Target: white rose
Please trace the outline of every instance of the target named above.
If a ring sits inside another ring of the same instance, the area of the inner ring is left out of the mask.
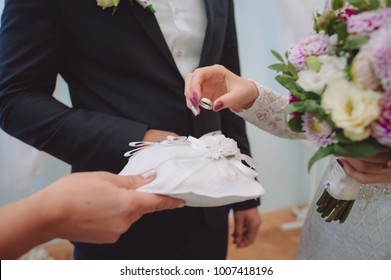
[[[237,147],[237,142],[232,139],[228,138],[224,138],[220,144],[220,150],[221,154],[225,157],[235,157],[239,152],[238,145]]]
[[[319,72],[317,72],[310,70],[303,70],[298,73],[298,77],[297,84],[302,87],[306,91],[310,91],[319,94],[321,94],[327,84],[332,80],[344,78],[346,74],[345,73],[344,69],[346,65],[346,59],[342,57],[339,57],[323,55],[318,57],[318,58],[322,65]]]
[[[101,9],[110,8],[108,7],[113,7],[114,5],[113,0],[97,0],[97,5],[101,7],[103,8]]]
[[[209,134],[211,135],[206,135],[200,138],[204,145],[202,146],[207,147],[208,151],[209,152],[205,155],[214,159],[219,159],[223,157],[229,158],[233,158],[237,156],[240,152],[238,148],[237,143],[236,141],[230,138],[228,138],[221,134],[219,135],[215,135]]]
[[[381,97],[381,94],[371,90],[364,90],[357,87],[353,84],[343,79],[331,81],[323,95],[321,105],[327,113],[331,114],[331,117],[337,127],[342,128],[345,136],[354,141],[360,141],[369,137],[371,133],[371,129],[370,124],[379,117],[380,112],[379,101]]]

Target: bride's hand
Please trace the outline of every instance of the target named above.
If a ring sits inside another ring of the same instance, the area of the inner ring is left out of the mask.
[[[210,99],[213,103],[213,110],[218,111],[227,108],[237,111],[250,108],[259,95],[256,85],[251,81],[242,78],[220,65],[216,65],[197,69],[194,72],[187,75],[185,83],[185,94],[187,107],[197,116],[200,112],[199,104],[202,97]]]
[[[368,158],[342,158],[338,159],[339,164],[342,166],[346,174],[359,182],[363,184],[370,184],[391,183],[391,169],[389,165],[389,150],[376,156]]]

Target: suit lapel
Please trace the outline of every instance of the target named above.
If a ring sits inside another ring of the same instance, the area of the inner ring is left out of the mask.
[[[209,57],[213,49],[213,41],[215,32],[219,32],[218,30],[216,31],[216,23],[220,23],[224,21],[223,17],[226,13],[223,11],[227,9],[226,3],[227,5],[227,0],[204,0],[205,4],[208,22],[205,37],[203,46],[200,59],[200,65],[201,67],[206,65]],[[222,10],[219,13],[218,10]]]
[[[147,11],[138,4],[134,4],[127,3],[128,9],[134,16],[139,23],[142,29],[144,29],[145,34],[147,34],[156,46],[159,51],[160,51],[170,64],[172,66],[177,69],[175,62],[165,40],[165,39],[160,29],[159,25],[155,16],[151,13]]]
[[[157,48],[167,60],[171,66],[177,69],[175,62],[165,40],[155,16],[143,9],[140,5],[127,3],[127,8],[133,15],[138,22],[140,26],[153,42]],[[215,32],[222,32],[216,28],[218,28],[224,20],[225,11],[227,8],[227,0],[204,0],[205,4],[208,22],[205,37],[201,54],[199,66],[205,66],[210,58],[213,54],[213,48]]]
[[[175,69],[177,69],[175,62],[165,40],[155,16],[152,14],[146,11],[139,5],[132,5],[128,4],[128,9],[134,16],[144,31],[150,38],[162,54]],[[205,64],[213,54],[213,41],[215,32],[220,32],[216,28],[218,27],[216,23],[220,23],[224,21],[223,17],[227,2],[226,0],[204,0],[205,4],[208,22],[202,51],[200,61],[200,66],[205,65]],[[219,123],[212,123],[209,121],[214,119],[214,112],[210,111],[204,111],[200,116],[196,117],[192,115],[193,131],[194,136],[199,137],[211,131],[216,130],[220,127]],[[205,126],[205,124],[210,124],[210,126]],[[222,11],[218,11],[218,9],[222,9]]]

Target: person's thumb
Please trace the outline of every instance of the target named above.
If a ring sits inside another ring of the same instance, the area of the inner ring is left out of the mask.
[[[217,112],[218,111],[225,109],[241,110],[240,106],[240,102],[238,102],[237,97],[238,95],[233,92],[227,92],[227,93],[218,98],[214,101],[213,110]]]
[[[151,169],[137,175],[116,176],[116,181],[112,182],[120,187],[128,189],[136,189],[153,181],[156,177],[156,171],[155,169]]]
[[[139,211],[144,214],[151,213],[159,211],[172,209],[184,207],[186,203],[182,200],[170,197],[163,195],[154,194],[138,192],[133,193],[136,197],[139,206]]]

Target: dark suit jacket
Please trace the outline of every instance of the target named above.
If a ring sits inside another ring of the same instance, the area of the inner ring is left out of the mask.
[[[196,118],[186,107],[183,93],[184,82],[174,62],[154,15],[135,4],[131,5],[129,1],[123,0],[114,16],[109,9],[102,10],[94,0],[6,0],[0,35],[0,114],[1,126],[6,132],[39,149],[47,152],[72,165],[74,171],[105,170],[118,173],[128,160],[122,155],[129,150],[128,142],[141,140],[147,128],[173,131],[180,135],[192,135],[198,137],[208,132],[220,130],[227,136],[236,140],[242,153],[249,154],[249,146],[243,121],[228,110],[217,114],[206,110]],[[232,0],[205,0],[208,20],[207,30],[199,66],[221,64],[239,74],[238,52]],[[131,237],[143,246],[158,246],[170,239],[178,238],[183,233],[179,230],[191,222],[191,214],[194,209],[185,208],[180,210],[166,211],[144,217],[129,232],[140,230]],[[52,97],[56,79],[59,72],[69,86],[73,107],[69,108]],[[205,209],[207,224],[212,228],[227,218],[228,206]],[[235,205],[236,209],[245,209],[257,206],[258,202],[253,200]],[[120,249],[113,245],[106,248],[108,255]],[[96,248],[100,246],[84,245],[89,248]],[[151,234],[158,229],[158,237]],[[121,239],[131,239],[127,234]],[[127,241],[121,240],[122,248]],[[150,239],[158,239],[151,244]]]

